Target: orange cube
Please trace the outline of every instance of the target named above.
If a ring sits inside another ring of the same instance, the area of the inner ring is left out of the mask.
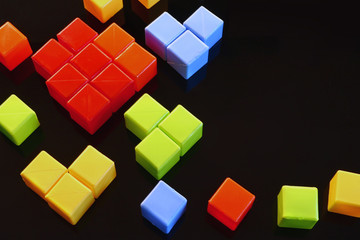
[[[27,58],[32,54],[32,50],[28,41],[27,37],[24,35],[16,28],[9,22],[7,22],[2,26],[0,28],[0,62],[7,68],[11,71],[15,68]]]
[[[118,65],[120,69],[124,71],[128,76],[134,80],[135,91],[140,91],[157,73],[157,59],[151,54],[135,42],[131,45],[121,54],[116,58],[114,62]]]

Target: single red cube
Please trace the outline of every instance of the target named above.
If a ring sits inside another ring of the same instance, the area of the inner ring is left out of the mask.
[[[97,46],[105,53],[113,59],[114,59],[134,42],[135,40],[132,36],[125,31],[115,23],[112,23],[109,27],[102,32],[94,41],[94,44]]]
[[[47,79],[54,74],[65,64],[72,58],[73,54],[70,52],[55,40],[51,39],[31,57],[35,67],[35,69],[43,78]]]
[[[208,202],[208,206],[207,209],[208,213],[224,224],[224,225],[234,231],[245,216],[252,206],[255,199],[255,196],[249,192],[230,178],[226,178],[226,179],[215,193]]]
[[[98,35],[98,33],[91,28],[79,18],[77,18],[74,20],[59,33],[57,34],[57,38],[60,43],[70,51],[74,54],[76,54],[94,40]]]
[[[23,34],[9,22],[7,22],[0,27],[0,62],[7,68],[11,71],[15,68],[27,58],[32,54],[32,50],[30,46],[29,42],[25,35]]]
[[[91,134],[93,134],[110,118],[112,114],[110,102],[106,97],[88,83],[83,88],[70,99],[67,104],[67,108],[70,113],[71,118],[75,121],[87,131]]]
[[[88,81],[88,79],[75,68],[71,64],[67,63],[62,68],[46,81],[46,84],[50,95],[65,108],[67,107],[67,103],[70,98],[82,88]]]
[[[93,44],[92,43],[87,46],[74,57],[70,62],[82,73],[89,79],[92,79],[104,69],[107,65],[111,63],[111,59],[105,54],[97,47]]]
[[[106,97],[111,101],[112,111],[115,112],[135,94],[135,88],[134,90],[133,80],[117,67],[112,63],[107,67],[89,83]]]
[[[121,53],[115,60],[115,64],[134,80],[135,88],[136,91],[140,91],[157,73],[157,59],[151,54],[134,41],[123,53]]]

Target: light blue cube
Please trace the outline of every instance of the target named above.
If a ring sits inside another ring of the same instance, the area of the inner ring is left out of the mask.
[[[202,67],[208,62],[209,47],[206,45],[190,31],[187,30],[168,46],[167,51],[167,60],[168,64],[172,66],[178,73],[186,79],[188,79]]]
[[[168,45],[172,42],[186,30],[184,26],[168,13],[166,11],[162,14],[145,28],[145,41],[146,45],[162,58],[162,59],[166,61],[166,50]]]
[[[141,204],[141,210],[143,217],[149,221],[163,232],[167,234],[169,233],[175,224],[185,211],[187,200],[181,195],[163,181],[159,181],[159,182],[144,200]]]
[[[210,48],[218,41],[222,38],[224,21],[219,18],[204,7],[202,6],[194,12],[184,23],[184,25],[187,29],[191,31]]]

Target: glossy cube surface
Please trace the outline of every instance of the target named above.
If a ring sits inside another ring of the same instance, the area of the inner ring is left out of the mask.
[[[167,60],[168,64],[174,68],[180,75],[186,79],[188,79],[202,67],[208,62],[209,47],[206,45],[190,31],[188,29],[167,47]]]
[[[319,218],[318,209],[318,193],[317,188],[313,187],[292,186],[284,185],[278,195],[278,216],[277,223],[279,227],[293,228],[308,229],[312,229],[314,225],[315,225]]]
[[[238,226],[248,212],[251,208],[255,199],[255,196],[237,183],[230,178],[226,178],[225,180],[208,202],[208,206],[207,209],[208,213],[214,217],[230,229],[234,231]]]
[[[36,113],[20,99],[15,95],[13,94],[6,100],[0,105],[0,131],[7,137],[15,144],[19,146],[38,128],[40,124],[37,117]]]
[[[104,23],[107,21],[123,8],[123,0],[83,0],[84,6],[87,11],[88,11],[100,21]]]
[[[158,180],[162,178],[180,159],[180,147],[158,128],[155,128],[152,132],[139,143],[135,148],[136,161],[150,173],[154,177]]]
[[[158,183],[145,199],[143,201],[140,206],[142,215],[155,226],[165,233],[168,234],[179,219],[183,214],[185,210],[187,202],[187,199],[177,192],[163,181],[159,181]]]
[[[181,147],[181,157],[202,137],[203,127],[203,123],[193,115],[181,105],[179,105],[158,125],[159,129],[160,129]]]
[[[11,71],[17,67],[21,63],[32,54],[32,50],[28,40],[26,36],[22,33],[13,25],[9,22],[7,22],[0,27],[0,62],[7,68]]]
[[[144,139],[152,130],[156,128],[161,121],[169,114],[169,111],[148,94],[144,94],[141,98],[138,99],[136,103],[135,103],[126,111],[124,115],[126,128],[129,130],[139,138]]]
[[[157,18],[145,28],[145,41],[146,45],[162,58],[164,60],[166,60],[166,55],[167,46],[172,42],[184,32],[186,28],[167,12],[165,12]]]

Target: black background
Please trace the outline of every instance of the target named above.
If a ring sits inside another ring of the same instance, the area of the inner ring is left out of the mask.
[[[46,0],[25,1],[19,0],[1,0],[0,5],[0,26],[8,20],[27,36],[34,52],[78,16],[99,33],[115,21],[134,37],[144,47],[144,27],[165,9],[182,23],[202,4],[225,21],[223,40],[211,52],[212,60],[188,83],[164,61],[158,58],[158,74],[148,85],[121,108],[93,137],[76,124],[62,107],[49,96],[43,79],[34,70],[29,59],[11,73],[0,65],[0,103],[14,93],[37,113],[41,126],[19,148],[0,134],[1,170],[1,238],[74,239],[310,239],[352,239],[359,236],[360,228],[358,219],[326,212],[328,183],[338,169],[360,172],[358,121],[360,39],[357,9],[350,6],[322,4],[311,1],[279,1],[253,0],[231,1],[162,0],[148,12],[135,1],[124,0],[124,9],[105,24],[101,23],[84,9],[81,0],[50,1]],[[123,114],[146,91],[170,111],[179,103],[204,122],[204,136],[162,179],[188,199],[187,211],[167,237],[141,217],[139,204],[158,182],[135,161],[134,148],[140,141],[125,128]],[[41,150],[45,150],[67,168],[89,143],[115,161],[118,176],[76,225],[72,226],[50,209],[47,204],[24,184],[19,174]],[[283,184],[318,187],[319,193],[319,221],[312,230],[281,229],[276,226],[276,197]],[[253,207],[234,233],[206,213],[207,202],[226,177],[232,178],[256,196]]]

